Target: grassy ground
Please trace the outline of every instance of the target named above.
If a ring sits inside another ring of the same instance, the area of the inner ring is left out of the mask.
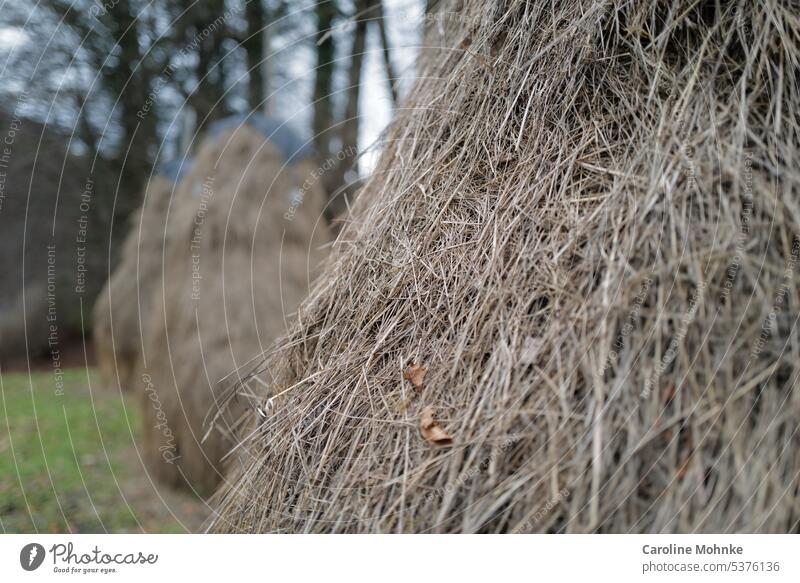
[[[58,391],[53,372],[7,373],[0,375],[0,531],[9,533],[36,532],[180,532],[197,529],[205,516],[205,507],[201,502],[186,495],[169,491],[151,482],[144,470],[134,445],[140,422],[138,406],[134,399],[101,388],[94,370],[70,369],[63,376],[63,391]]]

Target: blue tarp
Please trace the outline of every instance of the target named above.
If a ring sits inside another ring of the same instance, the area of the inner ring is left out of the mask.
[[[175,183],[179,182],[183,177],[191,168],[193,161],[190,157],[186,157],[159,163],[156,169],[156,175],[168,178]]]
[[[312,155],[313,151],[312,147],[304,140],[286,123],[260,113],[239,115],[226,118],[213,123],[209,127],[209,135],[216,136],[225,131],[247,124],[261,132],[265,137],[280,150],[289,163],[295,163]]]

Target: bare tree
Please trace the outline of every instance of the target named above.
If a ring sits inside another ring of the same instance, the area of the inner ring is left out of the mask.
[[[313,96],[313,107],[314,115],[313,124],[314,142],[318,155],[323,159],[331,154],[331,131],[334,125],[334,112],[332,96],[335,67],[335,40],[332,31],[335,19],[339,12],[334,0],[318,0],[316,4],[317,29],[316,38],[317,43],[315,77]]]
[[[266,56],[267,47],[265,41],[265,37],[268,24],[267,9],[263,0],[247,0],[245,11],[245,17],[247,25],[246,35],[242,42],[246,55],[246,63],[249,78],[248,85],[248,101],[250,109],[254,111],[261,108],[266,97],[265,68],[262,61]]]
[[[346,106],[344,116],[340,128],[341,146],[344,151],[350,148],[357,149],[359,128],[359,104],[361,89],[361,80],[366,43],[367,21],[367,12],[370,7],[371,0],[355,0],[356,9],[355,22],[350,58]]]
[[[382,46],[382,53],[390,92],[393,104],[396,108],[399,99],[396,84],[397,80],[392,63],[391,56],[391,48],[387,32],[385,13],[382,0],[372,0],[372,8],[371,13],[374,17],[374,22],[378,30]]]

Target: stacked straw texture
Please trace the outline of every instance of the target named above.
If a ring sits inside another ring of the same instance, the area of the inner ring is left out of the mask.
[[[96,299],[93,310],[93,339],[103,387],[128,391],[140,386],[135,376],[142,348],[142,340],[145,334],[143,329],[150,312],[153,292],[161,276],[163,243],[166,226],[165,217],[176,187],[172,181],[165,176],[153,175],[149,181],[141,208],[134,214],[117,263],[113,272]]]
[[[264,364],[266,371],[247,385],[254,407],[229,485],[219,491],[212,531],[349,532],[797,532],[800,514],[799,386],[800,175],[798,169],[800,22],[794,2],[582,1],[447,2],[430,34],[444,48],[426,53],[425,68],[391,132],[378,168],[354,210],[354,222],[342,233],[335,257],[301,313],[301,323]],[[453,443],[438,448],[428,440],[437,426]]]
[[[313,271],[318,265],[330,234],[321,218],[326,199],[307,162],[289,165],[279,150],[258,131],[246,123],[213,136],[201,144],[192,169],[182,181],[175,198],[180,202],[170,212],[170,229],[165,239],[163,279],[157,287],[140,373],[148,384],[142,397],[145,422],[144,456],[151,471],[161,481],[174,486],[190,487],[202,495],[209,495],[224,475],[224,456],[233,446],[235,402],[226,416],[216,416],[219,401],[240,378],[236,372],[268,348],[284,332],[298,305],[307,295]]]

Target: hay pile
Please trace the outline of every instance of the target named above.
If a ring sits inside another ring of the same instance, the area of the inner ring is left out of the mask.
[[[165,235],[167,210],[176,189],[176,185],[191,166],[190,160],[177,160],[162,167],[151,178],[145,191],[142,206],[133,216],[117,263],[113,272],[98,296],[93,309],[93,336],[98,365],[103,387],[117,387],[121,390],[129,390],[140,385],[135,376],[144,335],[143,324],[147,319],[151,309],[153,292],[161,276],[163,243]]]
[[[326,200],[312,173],[311,163],[284,149],[292,144],[265,130],[258,116],[211,128],[211,136],[199,148],[193,168],[181,183],[175,196],[179,203],[169,211],[170,228],[165,240],[163,278],[155,291],[154,308],[148,323],[141,374],[145,387],[142,398],[145,421],[144,457],[154,475],[169,485],[191,487],[201,494],[211,494],[224,472],[221,458],[233,445],[231,416],[219,418],[216,429],[210,424],[218,399],[238,377],[224,378],[268,348],[287,329],[287,322],[308,292],[311,276],[322,258],[322,249],[329,239],[327,226],[320,220]]]
[[[577,1],[542,2],[465,0],[442,8],[445,48],[424,72],[393,129],[379,168],[356,205],[354,223],[342,235],[334,261],[301,312],[301,323],[264,364],[265,373],[245,386],[264,413],[250,412],[250,436],[240,448],[230,486],[221,490],[212,531],[662,532],[797,531],[800,514],[798,271],[800,221],[798,160],[800,22],[791,2]],[[435,427],[453,439],[451,447],[437,448],[425,439],[419,425],[429,406],[424,434],[433,439]]]
[[[69,136],[59,130],[57,124],[42,123],[21,114],[27,109],[27,93],[22,93],[17,100],[0,104],[0,229],[3,236],[3,246],[0,252],[0,368],[7,371],[57,363],[63,353],[80,341],[83,331],[83,302],[93,300],[103,283],[98,259],[102,248],[99,229],[83,229],[85,225],[104,212],[102,199],[94,197],[94,184],[87,159],[71,153]]]

